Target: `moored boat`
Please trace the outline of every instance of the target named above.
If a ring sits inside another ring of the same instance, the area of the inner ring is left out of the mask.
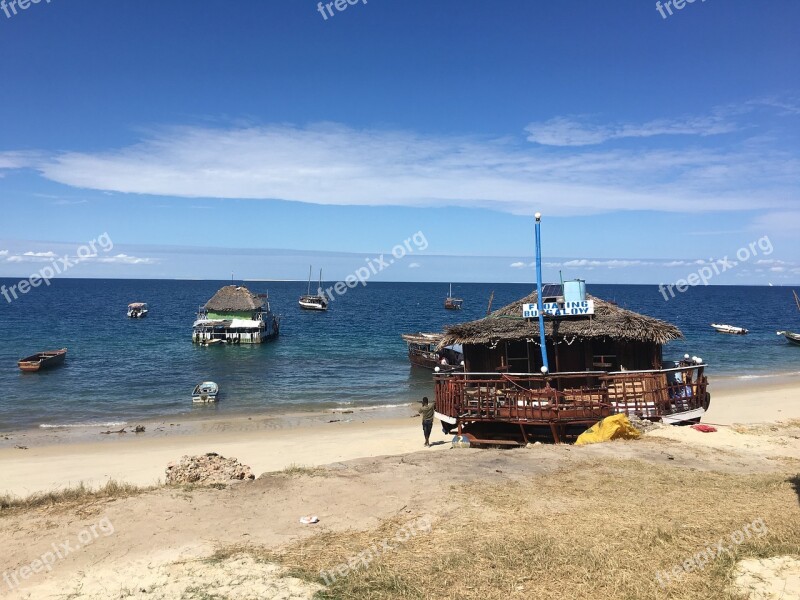
[[[402,338],[408,345],[408,355],[410,363],[415,366],[433,370],[438,367],[440,371],[449,371],[462,368],[463,360],[462,346],[458,345],[449,346],[438,350],[437,345],[442,338],[444,334],[428,333],[421,332],[416,334],[402,334]]]
[[[147,303],[139,302],[135,302],[128,305],[127,316],[130,318],[143,318],[148,315],[149,309]]]
[[[216,402],[219,392],[219,388],[218,384],[212,381],[205,381],[207,382],[202,382],[195,386],[192,396],[193,403],[205,403]]]
[[[778,331],[777,334],[779,335],[783,335],[787,341],[792,344],[800,346],[800,334],[787,331]]]
[[[721,333],[736,335],[743,335],[748,333],[750,331],[744,328],[725,324],[718,324],[712,323],[711,326],[713,328],[717,331]]]
[[[322,269],[320,269],[320,275],[317,293],[312,295],[310,292],[311,278],[311,266],[309,269],[309,276],[307,294],[301,296],[298,302],[299,306],[304,310],[325,311],[328,309],[328,301],[322,291],[322,284],[321,280],[322,276]]]
[[[446,298],[444,302],[444,308],[450,310],[458,310],[462,309],[463,299],[459,298],[453,297],[452,292],[452,284],[450,284],[448,296]]]
[[[40,352],[22,359],[18,363],[19,368],[24,372],[35,372],[61,365],[64,361],[68,350],[64,348],[59,350]]]

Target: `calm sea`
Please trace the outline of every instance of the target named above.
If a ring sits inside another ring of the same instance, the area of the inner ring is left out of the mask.
[[[191,327],[197,308],[228,282],[208,281],[56,279],[50,287],[36,288],[10,305],[0,296],[0,430],[57,425],[128,422],[179,415],[225,415],[274,411],[281,412],[347,406],[379,406],[406,403],[432,392],[430,372],[410,368],[401,332],[437,331],[446,324],[483,317],[492,290],[495,309],[531,292],[531,284],[454,284],[452,292],[466,300],[462,312],[444,311],[442,304],[448,285],[421,283],[374,283],[354,289],[334,301],[327,313],[304,312],[295,305],[299,295],[305,292],[306,282],[246,283],[253,292],[269,292],[273,310],[283,316],[279,340],[258,346],[202,348],[191,344]],[[687,338],[667,345],[664,358],[679,358],[685,353],[703,357],[711,366],[709,376],[749,377],[800,371],[800,351],[775,334],[778,329],[800,330],[800,317],[788,287],[697,287],[666,303],[655,286],[588,285],[589,292],[627,308],[670,321],[680,327]],[[69,347],[65,366],[37,374],[21,374],[16,367],[17,360],[39,350]],[[220,383],[223,394],[217,406],[192,406],[190,395],[196,382],[210,379]],[[717,335],[709,326],[712,321],[744,326],[752,332],[746,336]],[[151,314],[144,320],[129,320],[125,315],[128,302],[148,301]],[[17,281],[0,279],[7,286]]]

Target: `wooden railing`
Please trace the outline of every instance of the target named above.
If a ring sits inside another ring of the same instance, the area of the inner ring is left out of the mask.
[[[704,365],[662,370],[608,373],[604,372],[559,373],[546,376],[533,374],[461,373],[435,375],[436,411],[458,422],[502,422],[522,424],[537,424],[583,422],[593,422],[611,414],[624,413],[648,419],[659,419],[664,416],[706,407],[707,380],[703,374]]]

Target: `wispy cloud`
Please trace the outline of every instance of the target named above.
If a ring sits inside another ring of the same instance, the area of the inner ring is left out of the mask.
[[[413,262],[408,265],[409,270],[410,269],[414,269],[419,268],[421,267],[420,263],[414,262]]]
[[[528,141],[549,146],[584,146],[600,144],[611,140],[627,138],[646,138],[658,136],[673,136],[677,135],[706,136],[717,135],[737,131],[739,126],[720,115],[706,117],[697,117],[672,120],[660,119],[639,124],[629,123],[598,124],[572,117],[556,117],[546,121],[530,123],[525,129],[528,133]]]
[[[342,125],[325,123],[305,126],[276,125],[223,128],[199,127],[170,127],[152,131],[137,144],[105,152],[68,152],[52,156],[4,154],[0,166],[36,166],[46,178],[72,187],[109,192],[200,198],[275,199],[328,205],[413,206],[450,206],[486,208],[527,216],[546,204],[552,217],[624,210],[655,210],[680,212],[752,210],[753,206],[772,211],[788,210],[799,203],[800,160],[767,142],[737,144],[729,140],[712,148],[692,145],[669,149],[646,146],[634,149],[553,149],[528,145],[522,139],[418,134],[406,131],[355,129]],[[530,136],[547,143],[577,146],[591,144],[613,137],[645,138],[661,134],[707,136],[735,129],[722,113],[717,116],[633,124],[592,126],[562,117],[528,129]]]

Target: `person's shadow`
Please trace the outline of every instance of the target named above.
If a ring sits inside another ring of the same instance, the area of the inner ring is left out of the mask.
[[[800,474],[788,478],[790,479],[786,480],[792,485],[798,498],[798,502],[800,505]]]

